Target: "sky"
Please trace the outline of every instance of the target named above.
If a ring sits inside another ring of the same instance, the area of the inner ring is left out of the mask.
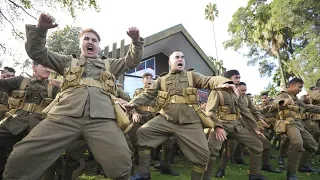
[[[141,37],[146,37],[181,23],[186,29],[201,48],[208,56],[216,57],[215,52],[214,40],[212,28],[212,23],[205,19],[204,11],[207,4],[211,2],[216,4],[219,11],[219,16],[215,21],[215,27],[218,52],[219,59],[223,60],[224,67],[228,70],[233,69],[238,69],[241,75],[241,80],[247,84],[248,89],[247,93],[258,94],[271,82],[271,78],[261,78],[257,66],[247,66],[247,59],[242,54],[230,49],[224,49],[223,42],[231,38],[228,33],[228,25],[232,20],[232,16],[238,8],[247,4],[248,0],[200,0],[196,1],[176,0],[134,0],[98,0],[101,10],[99,13],[89,9],[82,11],[77,11],[77,19],[74,21],[66,11],[56,11],[52,12],[59,25],[58,29],[62,29],[66,25],[70,25],[79,26],[83,28],[95,28],[102,38],[101,47],[110,46],[115,42],[119,44],[122,39],[126,39],[126,43],[130,42],[129,38],[126,34],[127,28],[134,26],[139,28]],[[22,59],[28,58],[24,50],[24,44],[15,45],[18,52],[22,53]],[[36,24],[36,20],[30,19],[25,19],[24,24]],[[12,62],[4,62],[3,66],[12,64]],[[24,23],[18,24],[23,29]],[[16,71],[21,72],[21,68]]]

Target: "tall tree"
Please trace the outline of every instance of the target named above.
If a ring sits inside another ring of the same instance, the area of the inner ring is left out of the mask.
[[[266,0],[249,0],[247,6],[239,8],[234,14],[228,30],[232,38],[224,43],[226,48],[231,48],[238,50],[244,47],[250,48],[246,55],[251,58],[248,64],[252,65],[259,63],[261,76],[274,74],[274,79],[277,80],[281,79],[282,88],[285,88],[286,81],[292,76],[301,77],[302,74],[292,62],[300,57],[303,49],[307,48],[310,43],[314,42],[320,30],[320,4],[318,0],[273,0],[271,3]],[[278,66],[275,66],[273,58],[277,59]],[[279,73],[272,73],[276,70]]]
[[[39,14],[40,12],[45,10],[58,8],[62,7],[67,10],[73,18],[76,18],[76,9],[86,9],[86,7],[94,8],[97,12],[100,10],[96,0],[75,0],[71,1],[61,0],[0,0],[0,30],[2,31],[6,29],[10,28],[14,36],[18,40],[24,40],[24,34],[15,24],[22,21],[27,18],[31,18],[37,20],[37,17],[33,14]],[[10,54],[12,52],[5,42],[5,39],[0,39],[0,56],[6,53]]]
[[[215,46],[216,56],[216,60],[219,60],[218,55],[217,45],[216,40],[215,29],[214,22],[217,17],[218,17],[219,13],[218,8],[217,10],[217,5],[215,4],[211,4],[211,2],[206,6],[205,11],[205,19],[210,21],[212,22],[214,38]]]

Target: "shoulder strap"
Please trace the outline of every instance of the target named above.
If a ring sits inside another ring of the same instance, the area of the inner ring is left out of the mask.
[[[20,85],[20,90],[24,90],[27,85],[30,84],[31,81],[30,78],[28,78],[24,77]]]
[[[71,63],[71,67],[73,67],[77,66],[78,60],[79,59],[73,58],[72,57]]]
[[[194,86],[193,83],[192,71],[187,71],[187,77],[189,86],[192,87]]]
[[[52,94],[53,94],[53,90],[54,86],[52,84],[48,83],[47,92],[48,90],[48,98],[52,98],[53,97]]]
[[[221,91],[222,90],[217,90],[217,91],[219,98],[219,106],[224,106],[224,100],[223,95]]]
[[[108,59],[104,59],[104,62],[106,71],[110,72],[110,63]]]
[[[166,78],[166,74],[165,76],[159,77],[160,83],[160,88],[162,91],[166,91],[166,80],[165,82]]]

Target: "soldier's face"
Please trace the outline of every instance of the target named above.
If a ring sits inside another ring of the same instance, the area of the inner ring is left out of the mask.
[[[233,84],[237,84],[236,85],[240,83],[241,76],[239,75],[233,75],[230,79],[235,83]]]
[[[170,55],[169,59],[169,63],[171,70],[176,71],[183,71],[185,68],[185,63],[184,54],[182,52],[176,51],[178,52],[174,52]]]
[[[295,84],[291,84],[288,90],[292,92],[292,93],[296,95],[300,93],[301,92],[303,88],[303,84],[299,83],[293,83]]]
[[[9,70],[4,69],[1,73],[1,78],[0,79],[5,79],[10,78],[15,76],[16,75],[12,72],[7,71]]]
[[[261,98],[261,102],[265,104],[268,104],[269,102],[269,97],[267,96],[262,96]]]
[[[244,96],[246,94],[247,88],[246,86],[242,85],[240,86],[237,87],[237,88],[240,93],[241,96]]]
[[[147,76],[143,78],[143,83],[146,88],[152,87],[151,86],[153,82],[153,80],[151,76]]]
[[[83,35],[80,39],[80,46],[82,55],[89,58],[96,58],[98,57],[99,47],[99,42],[97,37],[94,33],[88,32],[87,32],[83,34]]]
[[[38,64],[40,65],[36,65],[32,66],[34,74],[37,78],[44,79],[48,79],[52,70],[48,68],[45,66]]]

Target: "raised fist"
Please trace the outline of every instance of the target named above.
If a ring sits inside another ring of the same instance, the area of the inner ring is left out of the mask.
[[[134,27],[129,27],[131,28],[128,28],[127,34],[130,38],[131,36],[132,41],[138,41],[140,38],[140,33],[138,28]]]
[[[54,28],[58,26],[59,25],[55,23],[55,18],[49,14],[47,13],[41,13],[40,17],[39,17],[37,26],[35,27],[46,30],[49,29]]]

